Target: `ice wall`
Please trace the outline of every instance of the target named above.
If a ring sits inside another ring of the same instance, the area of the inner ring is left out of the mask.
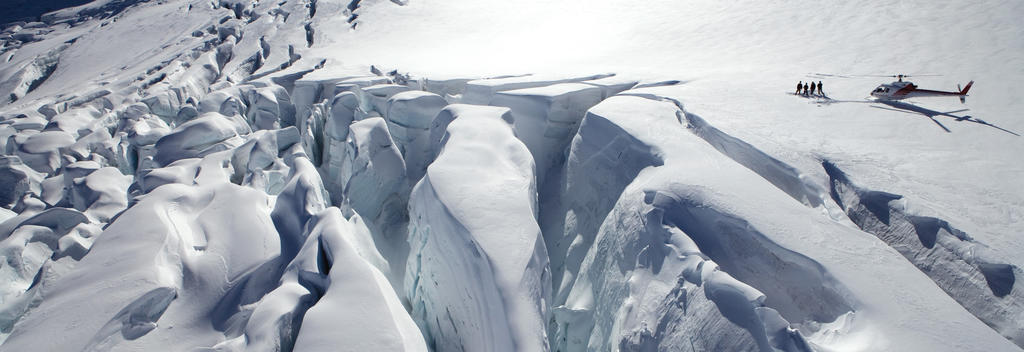
[[[516,135],[528,148],[536,161],[538,184],[544,184],[549,173],[562,167],[569,143],[575,134],[586,111],[603,99],[602,91],[599,87],[578,83],[563,83],[540,87],[511,90],[496,93],[491,100],[491,105],[509,107],[512,112]]]
[[[575,82],[593,80],[613,76],[613,74],[602,74],[586,76],[577,76],[537,75],[528,74],[523,75],[500,77],[485,79],[473,80],[466,83],[462,97],[462,102],[470,104],[483,105],[489,104],[496,93],[503,91],[547,86],[559,83]]]
[[[378,116],[353,123],[347,141],[346,156],[341,165],[340,179],[335,182],[343,186],[339,195],[345,200],[344,204],[350,207],[366,219],[380,251],[391,262],[390,269],[386,273],[396,287],[401,287],[405,260],[408,250],[408,244],[406,238],[408,218],[406,206],[409,192],[409,188],[406,178],[406,167],[399,151],[388,131],[385,121]]]
[[[407,169],[407,174],[410,184],[415,184],[424,174],[428,165],[431,160],[429,138],[430,140],[430,128],[435,117],[448,103],[440,96],[432,93],[421,91],[405,91],[394,95],[386,102],[387,110],[388,128],[404,158]]]
[[[412,314],[423,330],[429,345],[438,350],[463,350],[524,351],[549,350],[545,328],[550,298],[550,277],[546,250],[536,220],[536,191],[533,160],[525,146],[515,138],[508,123],[496,114],[475,116],[461,115],[449,124],[438,157],[415,188],[410,200],[410,243],[412,247],[406,274],[406,287],[412,308]]]

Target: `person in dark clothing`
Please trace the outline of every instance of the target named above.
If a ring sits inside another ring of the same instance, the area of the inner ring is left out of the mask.
[[[809,85],[806,83],[804,83],[803,90],[803,95],[806,96],[809,94]]]
[[[817,87],[819,94],[823,96],[825,95],[823,91],[823,86],[821,81],[819,81]]]
[[[801,92],[803,86],[803,82],[801,81],[799,82],[798,83],[796,89],[796,93],[798,96]]]
[[[813,95],[814,95],[816,88],[816,83],[812,81],[810,87],[810,94]]]

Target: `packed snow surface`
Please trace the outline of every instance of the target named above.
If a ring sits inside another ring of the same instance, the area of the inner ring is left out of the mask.
[[[212,350],[217,351],[971,351],[1020,351],[1024,344],[1024,240],[1024,118],[1024,23],[1024,2],[990,0],[960,3],[873,0],[839,3],[676,1],[324,0],[96,0],[0,25],[0,351]],[[885,101],[866,98],[873,88],[905,73],[919,88],[949,91],[974,79],[966,104],[949,97]],[[796,81],[830,87],[812,94],[794,94]]]

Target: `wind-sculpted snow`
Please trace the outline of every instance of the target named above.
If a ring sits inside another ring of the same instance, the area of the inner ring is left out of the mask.
[[[384,275],[366,261],[377,253],[371,242],[369,247],[359,248],[355,233],[344,233],[338,224],[342,221],[340,212],[334,207],[332,212],[326,212],[306,226],[311,228],[309,238],[318,238],[318,250],[311,250],[316,253],[322,276],[326,275],[328,286],[319,288],[323,295],[307,312],[303,320],[305,328],[300,330],[296,340],[295,350],[328,350],[342,346],[346,349],[372,351],[427,351],[426,345],[419,330],[400,302]]]
[[[63,189],[67,192],[64,196],[62,202],[58,202],[58,206],[70,202],[70,206],[101,222],[108,222],[128,207],[128,202],[125,196],[132,180],[129,176],[123,175],[114,167],[104,167],[100,168],[98,163],[87,161],[74,163],[65,167],[66,172],[62,177],[65,184]],[[84,169],[81,176],[75,175],[74,169],[76,167]]]
[[[187,349],[212,345],[222,337],[233,316],[218,307],[249,303],[225,301],[233,298],[223,294],[236,288],[261,265],[278,254],[277,235],[269,218],[268,199],[262,193],[230,184],[209,186],[169,185],[156,189],[116,220],[100,235],[87,256],[60,280],[43,287],[41,294],[45,299],[13,331],[4,347],[19,350],[104,350],[112,348]],[[56,321],[49,319],[55,315],[67,317]]]
[[[551,291],[547,254],[536,220],[536,191],[533,160],[525,146],[514,137],[511,128],[497,110],[476,111],[476,116],[462,115],[450,122],[439,154],[413,192],[410,201],[410,239],[411,249],[406,277],[406,287],[412,307],[412,314],[424,331],[429,345],[438,350],[538,351],[549,349],[545,328]]]
[[[328,198],[314,167],[308,159],[301,156],[297,156],[290,159],[291,168],[289,180],[275,202],[274,209],[271,215],[279,233],[281,246],[281,257],[287,261],[293,258],[307,240],[304,228],[311,218],[329,206]]]
[[[9,156],[4,156],[0,161],[0,197],[0,201],[4,208],[13,208],[28,192],[40,193],[40,183],[44,176],[23,163],[20,158]]]
[[[485,117],[498,116],[509,125],[513,125],[513,119],[509,108],[488,106],[463,104],[452,104],[447,106],[435,116],[431,123],[429,144],[430,154],[429,162],[432,163],[438,156],[447,137],[447,129],[450,123],[456,119],[461,118],[471,119],[481,117]]]
[[[346,220],[337,208],[330,207],[310,217],[304,228],[305,243],[283,272],[279,286],[262,298],[252,311],[242,335],[215,346],[217,350],[236,351],[322,350],[345,346],[358,350],[426,351],[426,347],[418,329],[405,311],[387,280],[374,264],[383,262],[376,250],[367,230],[360,230],[358,216]]]
[[[231,178],[232,182],[264,190],[269,194],[279,194],[286,185],[288,173],[296,167],[294,158],[278,158],[280,154],[295,155],[294,150],[299,141],[298,130],[292,127],[282,129],[257,131],[247,137],[248,141],[233,150],[230,161],[233,171]]]
[[[66,132],[70,134],[77,139],[83,136],[93,132],[100,127],[97,123],[102,114],[101,111],[91,106],[85,106],[72,109],[62,113],[49,117],[50,121],[44,130],[58,130]]]
[[[19,157],[24,163],[36,171],[47,174],[55,172],[59,167],[61,162],[60,157],[60,148],[69,146],[75,143],[75,138],[71,135],[62,131],[45,131],[28,135],[23,142],[18,144],[18,148],[15,155]]]
[[[358,86],[351,89],[360,97],[361,106],[362,110],[387,118],[388,108],[388,102],[391,97],[397,94],[410,90],[411,88],[403,85],[388,83],[384,83],[363,87]]]
[[[231,149],[241,144],[241,139],[237,137],[251,132],[250,127],[237,115],[226,116],[216,112],[210,112],[202,115],[177,127],[170,133],[159,139],[155,145],[156,152],[154,157],[155,161],[161,165],[167,165],[181,158],[202,157],[211,153]]]
[[[102,231],[96,223],[92,223],[84,214],[68,208],[53,208],[41,210],[35,205],[30,205],[19,214],[6,220],[0,228],[0,252],[6,259],[5,265],[0,268],[0,273],[7,284],[0,291],[0,330],[5,336],[10,333],[15,323],[29,310],[39,303],[41,297],[41,286],[58,278],[65,273],[74,262],[81,259],[87,252],[98,234]]]

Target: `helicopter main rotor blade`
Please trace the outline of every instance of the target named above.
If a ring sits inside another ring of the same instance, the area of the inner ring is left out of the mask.
[[[809,73],[808,76],[811,77],[838,78],[898,78],[901,74],[841,74],[819,73]],[[913,77],[927,77],[944,76],[941,74],[937,74],[923,73],[921,74],[902,74],[902,77],[906,78]]]

